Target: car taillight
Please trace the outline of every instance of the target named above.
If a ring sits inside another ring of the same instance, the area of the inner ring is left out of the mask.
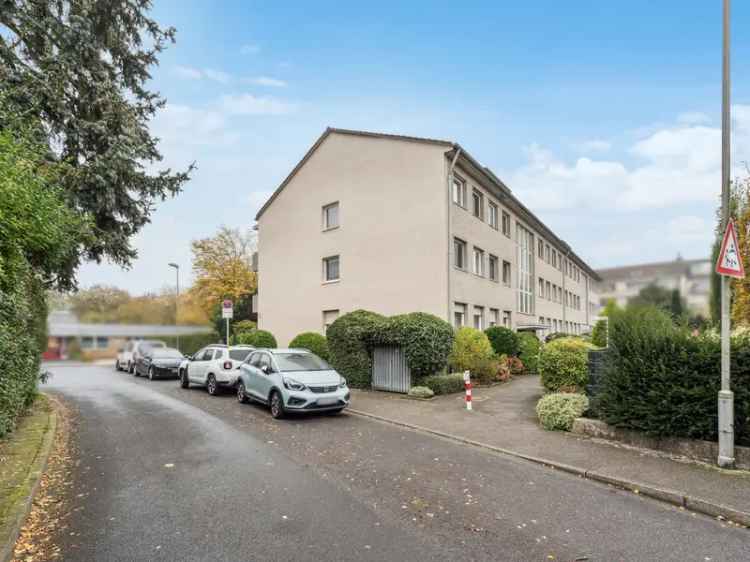
[[[226,370],[230,370],[234,367],[233,366],[232,362],[228,361],[225,361],[223,365],[223,368]]]

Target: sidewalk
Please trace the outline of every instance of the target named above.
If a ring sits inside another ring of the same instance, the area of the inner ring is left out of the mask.
[[[515,379],[508,384],[473,391],[473,412],[466,412],[462,394],[437,397],[429,402],[406,399],[403,395],[369,391],[353,391],[351,411],[381,418],[393,422],[445,435],[560,468],[596,480],[613,484],[714,516],[720,516],[750,526],[750,473],[724,471],[716,468],[670,459],[651,452],[629,448],[563,432],[544,431],[537,423],[534,407],[542,392],[538,376],[523,376]]]

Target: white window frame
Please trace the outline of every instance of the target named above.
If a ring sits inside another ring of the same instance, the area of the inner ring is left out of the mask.
[[[485,252],[480,248],[475,246],[473,247],[472,264],[472,272],[476,275],[481,277],[485,277]]]
[[[502,323],[502,325],[508,328],[512,328],[512,311],[508,310],[503,310]]]
[[[454,327],[459,328],[465,326],[466,324],[467,305],[464,303],[454,302],[454,314],[453,319]]]
[[[488,261],[488,275],[490,280],[494,282],[499,282],[500,277],[499,274],[499,265],[500,261],[498,257],[490,253]],[[494,263],[494,268],[492,267]]]
[[[341,270],[340,272],[341,264],[340,255],[326,256],[322,261],[323,269],[323,283],[334,283],[340,281],[341,277]],[[334,278],[328,278],[329,270],[329,264],[335,259],[337,263],[337,272],[338,276]]]
[[[489,211],[488,224],[497,231],[498,228],[498,222],[499,210],[498,205],[490,201],[488,204]]]
[[[467,243],[463,240],[454,236],[454,253],[453,264],[455,268],[463,271],[467,271]],[[459,264],[459,255],[461,259]],[[457,250],[460,248],[460,252]]]
[[[454,175],[452,185],[452,197],[453,203],[465,209],[466,209],[467,203],[466,199],[467,195],[466,181],[461,178],[460,176]]]
[[[512,286],[512,266],[510,262],[506,260],[502,260],[502,272],[501,274],[502,282],[505,286],[510,287]],[[506,265],[507,267],[507,280],[506,277]]]
[[[337,201],[326,205],[322,206],[322,221],[323,231],[333,230],[340,227],[340,209],[339,202]],[[329,221],[329,216],[328,211],[335,209],[335,224],[331,224]]]
[[[475,305],[473,311],[473,317],[472,315],[473,323],[473,328],[480,330],[484,330],[485,318],[484,311],[484,307]]]
[[[490,327],[499,326],[500,319],[499,310],[499,309],[494,308],[490,308],[489,311],[489,325]]]
[[[506,212],[507,211],[502,211],[502,230],[503,234],[509,238],[511,237],[511,225],[512,225],[510,213]]]
[[[479,189],[475,188],[472,191],[472,214],[477,218],[482,221],[484,221],[484,195]]]
[[[534,233],[517,221],[516,226],[516,239],[518,259],[517,286],[518,300],[517,298],[518,312],[529,315],[534,314],[534,307],[535,277],[534,272],[535,254]]]

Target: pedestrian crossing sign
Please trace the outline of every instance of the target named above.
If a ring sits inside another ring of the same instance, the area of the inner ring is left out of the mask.
[[[716,272],[721,275],[739,278],[744,278],[745,274],[744,269],[739,251],[739,244],[734,223],[731,218],[727,224],[726,230],[722,241],[720,253],[716,265]]]

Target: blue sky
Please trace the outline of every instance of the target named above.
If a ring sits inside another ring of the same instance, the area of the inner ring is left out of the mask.
[[[168,99],[168,106],[153,123],[168,165],[182,167],[195,160],[199,168],[181,196],[158,205],[152,221],[135,240],[140,256],[129,271],[109,265],[85,265],[80,272],[81,285],[114,284],[138,293],[160,289],[173,279],[165,263],[178,260],[187,275],[190,268],[190,240],[213,234],[220,225],[251,227],[257,209],[328,125],[456,140],[504,179],[507,185],[594,268],[655,260],[707,256],[719,190],[721,1],[717,0],[600,2],[539,0],[534,2],[280,2],[155,0],[153,14],[161,24],[177,27],[177,42],[163,54],[152,85]],[[750,6],[733,2],[733,48],[734,160],[738,165],[750,155]]]

